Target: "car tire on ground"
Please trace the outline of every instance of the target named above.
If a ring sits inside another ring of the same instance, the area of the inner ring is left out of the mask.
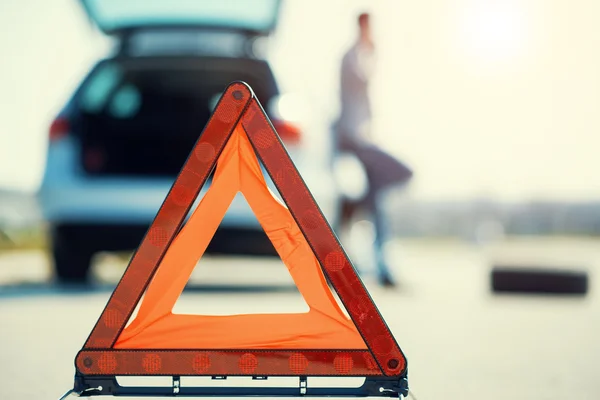
[[[563,294],[586,294],[588,290],[588,276],[585,271],[565,270],[557,269],[522,267],[497,266],[492,269],[491,279],[492,291],[497,292],[530,293]]]
[[[58,228],[54,228],[51,234],[53,265],[54,263],[54,271],[56,279],[59,283],[85,283],[88,281],[91,264],[94,253],[91,249],[83,244],[81,238],[76,236],[76,232]]]

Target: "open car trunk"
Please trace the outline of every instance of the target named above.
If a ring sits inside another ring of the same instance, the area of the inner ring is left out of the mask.
[[[270,34],[276,27],[279,17],[281,0],[174,0],[80,0],[89,19],[95,23],[98,28],[107,34],[114,34],[118,36],[124,32],[141,28],[174,27],[187,27],[226,29],[232,31],[241,31],[253,34],[262,35]]]
[[[73,127],[81,142],[81,159],[84,170],[89,174],[123,176],[173,177],[180,171],[194,144],[201,134],[220,95],[230,82],[240,80],[247,82],[263,104],[267,104],[278,92],[271,70],[264,61],[251,59],[198,57],[166,58],[141,57],[137,58],[117,58],[101,62],[85,81],[76,97],[76,103],[79,110]]]

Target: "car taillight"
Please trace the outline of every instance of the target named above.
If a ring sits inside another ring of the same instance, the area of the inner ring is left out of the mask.
[[[49,131],[49,137],[50,141],[58,140],[63,137],[67,136],[69,129],[69,121],[65,118],[59,117],[54,120],[51,125]]]
[[[281,138],[286,144],[296,144],[301,141],[302,133],[298,126],[288,121],[278,120],[272,120],[273,125],[278,134]]]

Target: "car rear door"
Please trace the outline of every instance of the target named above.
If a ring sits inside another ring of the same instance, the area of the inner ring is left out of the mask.
[[[119,35],[133,30],[165,27],[170,28],[190,27],[197,28],[209,28],[217,30],[232,30],[241,31],[256,35],[269,35],[276,27],[280,10],[281,0],[79,0],[91,21],[103,32],[110,35]]]

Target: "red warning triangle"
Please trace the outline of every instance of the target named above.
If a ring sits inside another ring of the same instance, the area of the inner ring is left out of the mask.
[[[364,376],[377,382],[356,395],[397,396],[406,389],[400,382],[406,379],[407,365],[405,357],[347,256],[298,172],[264,111],[248,85],[237,81],[228,86],[145,236],[82,349],[76,357],[76,390],[95,390],[100,394],[127,394],[113,378],[123,375],[164,375],[177,377],[176,394],[180,393],[179,376],[248,376],[257,377],[280,376]],[[289,314],[210,316],[172,314],[172,310],[198,260],[202,255],[237,191],[242,192],[281,257],[310,308],[308,313]],[[209,189],[185,225],[184,221],[207,178],[214,169],[215,173]],[[286,204],[282,204],[269,192],[259,165],[261,161]],[[327,279],[351,318],[340,309],[327,283]],[[210,391],[195,390],[187,394],[216,394]],[[312,390],[307,394],[326,395],[332,393]],[[240,392],[218,392],[218,394],[249,394]],[[102,389],[93,389],[100,381],[105,385]],[[335,392],[352,396],[351,392]],[[137,314],[131,318],[139,303]]]

